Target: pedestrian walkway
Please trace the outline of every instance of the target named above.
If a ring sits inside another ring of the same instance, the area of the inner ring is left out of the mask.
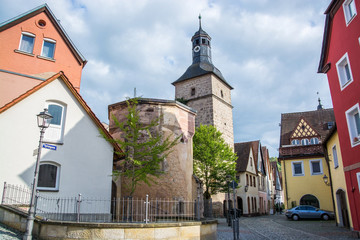
[[[1,223],[0,224],[0,240],[21,240],[23,235],[22,233],[16,230],[10,228],[6,226]]]
[[[265,215],[267,216],[251,217],[241,217],[239,221],[239,231],[240,239],[250,240],[263,239],[291,239],[289,240],[306,239],[322,240],[329,239],[338,239],[342,240],[349,239],[355,239],[351,231],[344,228],[336,227],[335,222],[334,221],[308,220],[295,221],[289,220],[283,215]],[[218,225],[217,238],[219,240],[229,240],[233,239],[233,233],[232,228],[228,227],[225,219],[217,219],[219,223]]]

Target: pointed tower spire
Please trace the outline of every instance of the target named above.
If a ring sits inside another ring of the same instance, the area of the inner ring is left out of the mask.
[[[200,13],[198,19],[199,17],[199,31],[201,28],[201,15]]]
[[[319,110],[323,109],[323,105],[321,104],[321,100],[319,96],[318,99],[318,103],[319,103],[317,107],[317,110]],[[317,92],[317,95],[319,95],[319,92]]]

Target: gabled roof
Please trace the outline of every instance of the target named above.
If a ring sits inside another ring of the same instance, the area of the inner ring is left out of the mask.
[[[307,123],[309,123],[314,130],[320,135],[319,137],[322,142],[324,140],[329,130],[328,127],[328,123],[335,123],[335,118],[333,108],[329,109],[322,109],[313,111],[288,113],[281,114],[281,122],[280,143],[280,147],[290,144],[291,135],[301,119],[305,119]]]
[[[257,173],[257,167],[258,151],[259,141],[252,141],[248,142],[236,143],[234,145],[234,152],[236,153],[238,157],[237,161],[236,170],[239,172],[246,172],[249,161],[250,153],[250,149],[252,149],[254,159],[253,159],[255,168]]]
[[[52,82],[57,79],[61,79],[65,84],[73,95],[78,101],[85,111],[102,132],[106,135],[107,138],[112,139],[112,137],[103,125],[92,111],[85,101],[64,74],[63,72],[59,72],[53,76],[34,87],[0,108],[0,114],[4,112],[23,100],[40,89],[46,86]],[[118,145],[114,143],[111,143],[114,147],[117,152],[121,153],[122,151]]]
[[[17,16],[4,22],[0,23],[0,32],[3,31],[28,19],[39,14],[39,13],[43,12],[48,16],[52,23],[59,33],[74,55],[78,61],[78,62],[83,64],[83,66],[85,66],[87,62],[87,61],[84,57],[76,47],[61,25],[58,20],[50,9],[48,5],[46,3],[44,4],[39,6],[31,10]]]
[[[330,66],[330,63],[325,62],[327,58],[328,54],[330,39],[331,27],[333,18],[335,14],[341,6],[341,3],[344,1],[338,0],[332,0],[327,9],[325,12],[326,16],[323,39],[320,60],[318,68],[318,73],[325,73],[329,70]]]

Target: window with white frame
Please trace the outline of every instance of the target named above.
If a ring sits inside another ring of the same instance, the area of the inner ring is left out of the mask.
[[[312,138],[311,137],[310,143],[313,144],[319,144],[319,139],[316,137]]]
[[[40,163],[39,169],[38,182],[37,189],[40,190],[44,190],[55,191],[59,190],[59,184],[60,166],[56,164],[49,162],[42,162],[44,163]]]
[[[334,168],[337,168],[339,166],[338,162],[337,149],[335,144],[332,148],[333,160],[334,164]]]
[[[291,145],[299,145],[300,143],[301,142],[297,139],[295,139],[291,141]]]
[[[52,59],[54,59],[54,54],[56,42],[55,40],[45,38],[43,42],[42,53],[41,51],[41,56]]]
[[[35,38],[35,35],[31,33],[26,32],[22,32],[22,34],[19,46],[19,50],[23,52],[31,53],[32,55],[33,51]]]
[[[342,90],[352,82],[353,80],[351,68],[348,56],[348,53],[345,53],[345,54],[336,64],[337,71],[341,89]]]
[[[355,2],[355,0],[345,0],[343,4],[344,15],[345,17],[346,25],[348,25],[351,21],[357,14]]]
[[[46,131],[45,130],[44,141],[47,142],[62,143],[63,141],[64,124],[65,120],[65,114],[66,108],[64,104],[61,104],[57,102],[48,102],[48,111],[52,116],[53,117],[51,121],[50,125]]]
[[[293,176],[302,176],[306,175],[304,173],[304,168],[303,163],[302,161],[298,161],[296,162],[292,162],[292,168]]]
[[[356,174],[358,183],[358,188],[360,193],[360,172],[357,172]]]
[[[347,120],[348,128],[350,139],[352,146],[354,146],[360,144],[360,122],[359,113],[360,113],[359,109],[359,105],[358,103],[345,112]]]
[[[310,167],[311,175],[318,175],[323,174],[322,161],[323,160],[320,159],[316,160],[310,160]]]
[[[309,145],[309,140],[307,139],[302,139],[301,142],[302,145]]]

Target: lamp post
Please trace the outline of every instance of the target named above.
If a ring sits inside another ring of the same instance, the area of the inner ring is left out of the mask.
[[[228,194],[227,207],[227,218],[228,226],[231,226],[230,210],[230,184],[231,176],[229,175],[227,175],[226,178],[228,190]]]
[[[34,205],[36,193],[36,189],[38,181],[39,163],[41,155],[42,143],[43,138],[45,131],[45,129],[49,127],[52,118],[51,114],[48,113],[46,107],[43,112],[40,112],[37,116],[37,120],[38,126],[40,129],[40,136],[38,150],[37,158],[35,168],[34,177],[32,187],[31,198],[26,227],[26,231],[23,240],[31,240],[32,238],[32,233],[35,216],[35,207]]]

